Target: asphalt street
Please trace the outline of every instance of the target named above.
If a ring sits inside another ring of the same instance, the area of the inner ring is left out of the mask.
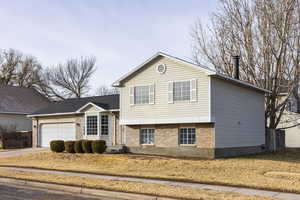
[[[119,200],[117,199],[91,196],[75,194],[44,189],[28,187],[26,186],[19,186],[7,184],[0,183],[0,200]]]

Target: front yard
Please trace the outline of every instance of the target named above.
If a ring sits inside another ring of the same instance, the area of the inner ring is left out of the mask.
[[[20,171],[10,170],[2,170],[1,168],[0,173],[7,177],[45,182],[50,183],[54,183],[77,186],[82,186],[92,188],[108,190],[113,191],[120,191],[124,192],[144,194],[167,197],[176,197],[181,199],[192,200],[220,200],[218,199],[227,200],[275,200],[275,198],[271,198],[256,196],[245,195],[232,192],[226,192],[203,189],[197,189],[186,187],[182,187],[162,185],[157,184],[145,183],[141,183],[125,181],[120,181],[101,179],[93,178],[77,177],[73,177],[61,175],[56,175],[44,173],[33,173]]]
[[[81,171],[93,173],[132,176],[171,179],[186,181],[192,181],[201,183],[205,183],[248,187],[280,191],[300,193],[300,151],[296,152],[283,152],[275,154],[269,154],[240,158],[209,160],[197,160],[169,158],[154,156],[129,155],[111,155],[105,154],[101,155],[89,154],[46,153],[31,154],[9,157],[0,159],[0,166],[15,166],[62,170]]]

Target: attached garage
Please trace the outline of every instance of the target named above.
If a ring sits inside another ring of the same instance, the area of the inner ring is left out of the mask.
[[[55,123],[51,124],[43,124],[41,125],[40,134],[40,146],[43,147],[49,147],[52,140],[65,140],[63,141],[71,140],[75,140],[76,134],[75,123]]]
[[[119,95],[108,95],[104,96],[100,96],[68,99],[54,103],[27,116],[32,118],[32,140],[33,147],[49,147],[52,140],[63,140],[63,141],[84,139],[93,140],[105,140],[107,145],[112,145],[117,143],[117,132],[122,129],[119,126]]]

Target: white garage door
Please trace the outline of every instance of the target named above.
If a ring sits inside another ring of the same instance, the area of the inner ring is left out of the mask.
[[[73,123],[59,123],[55,124],[44,124],[41,126],[40,139],[40,146],[45,147],[49,147],[52,140],[65,140],[63,141],[70,140],[75,140],[75,124]]]

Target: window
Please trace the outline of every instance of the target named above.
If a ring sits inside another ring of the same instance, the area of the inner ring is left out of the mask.
[[[137,86],[135,87],[134,88],[134,104],[149,104],[149,86]]]
[[[181,81],[179,82],[174,82],[173,91],[174,95],[173,97],[174,101],[181,101],[190,100],[190,81]]]
[[[141,129],[140,132],[140,143],[143,144],[154,144],[154,129]]]
[[[98,117],[96,116],[87,116],[86,121],[86,127],[87,135],[98,135]]]
[[[196,139],[195,128],[181,128],[180,131],[180,144],[195,144]]]
[[[108,115],[101,115],[101,135],[108,135],[109,132],[108,127]]]

